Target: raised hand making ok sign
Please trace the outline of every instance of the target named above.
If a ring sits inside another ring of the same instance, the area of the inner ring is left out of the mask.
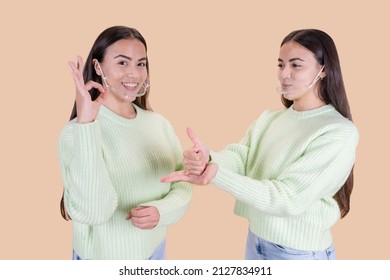
[[[102,85],[96,82],[91,80],[85,83],[83,76],[83,62],[81,57],[77,55],[76,62],[70,61],[68,63],[72,70],[72,76],[75,83],[76,89],[76,96],[77,122],[80,123],[86,123],[94,121],[98,113],[100,107],[105,97],[105,91]],[[88,91],[93,88],[98,89],[101,93],[96,100],[92,101],[91,96]]]

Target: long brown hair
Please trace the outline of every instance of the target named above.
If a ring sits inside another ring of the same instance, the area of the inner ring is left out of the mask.
[[[147,46],[146,41],[142,35],[136,29],[123,26],[113,26],[105,30],[98,36],[93,45],[85,62],[83,73],[84,81],[92,80],[102,84],[102,79],[96,72],[93,65],[93,60],[103,61],[105,54],[107,48],[118,40],[125,39],[135,39],[140,41],[145,47],[147,52]],[[149,86],[145,95],[136,98],[133,103],[145,110],[152,110],[149,103],[148,98],[150,90]],[[65,208],[64,199],[64,190],[62,196],[60,203],[61,216],[66,220],[71,219]],[[99,91],[94,88],[89,91],[92,100],[95,100],[99,95]],[[71,113],[70,120],[71,120],[77,117],[76,102],[74,102],[73,108]],[[146,65],[147,73],[149,79],[149,62],[147,58]]]
[[[352,117],[349,104],[346,93],[341,70],[339,58],[335,44],[332,38],[323,31],[315,29],[301,29],[292,32],[283,39],[281,46],[290,41],[293,41],[301,45],[313,53],[317,61],[321,65],[325,65],[324,70],[326,74],[325,78],[319,82],[319,96],[325,103],[333,105],[338,112],[346,118],[352,121]],[[338,192],[333,197],[337,202],[339,206],[342,218],[346,216],[350,210],[350,199],[353,188],[354,178],[352,169],[349,176],[344,184]],[[282,103],[287,108],[293,104],[293,101],[285,99],[282,95]]]

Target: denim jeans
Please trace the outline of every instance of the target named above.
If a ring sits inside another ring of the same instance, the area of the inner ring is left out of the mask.
[[[308,251],[295,249],[279,245],[265,240],[253,234],[249,229],[248,233],[245,256],[246,260],[336,260],[335,250],[333,245],[323,251]]]
[[[164,240],[155,250],[153,253],[147,260],[165,260],[166,258],[166,241]],[[72,260],[82,260],[74,250],[73,251]]]
[[[165,260],[166,258],[166,241],[164,240],[155,250],[152,255],[147,259],[149,260]]]

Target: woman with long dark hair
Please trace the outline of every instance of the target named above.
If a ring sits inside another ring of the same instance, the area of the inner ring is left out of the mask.
[[[89,54],[84,68],[81,57],[69,62],[76,88],[76,99],[69,122],[62,130],[59,142],[59,155],[64,186],[64,192],[61,201],[61,214],[65,220],[71,219],[73,224],[73,259],[164,259],[167,226],[177,222],[188,207],[191,197],[191,186],[187,183],[162,184],[159,180],[162,175],[182,168],[182,153],[180,144],[171,125],[165,118],[151,110],[148,99],[150,89],[149,66],[146,41],[136,29],[123,26],[113,26],[103,31],[97,38]]]
[[[282,102],[286,108],[281,110],[267,110],[254,122],[241,142],[229,145],[220,152],[211,152],[190,129],[188,133],[195,146],[184,152],[186,170],[172,173],[162,178],[162,182],[186,181],[198,184],[212,184],[230,193],[236,198],[235,213],[248,219],[249,225],[246,252],[246,259],[336,259],[331,230],[336,222],[347,215],[350,209],[350,198],[353,186],[353,169],[356,149],[359,137],[357,128],[353,123],[344,85],[336,47],[331,37],[323,31],[314,29],[292,31],[282,42],[278,59],[278,77],[280,84],[278,91],[282,97]]]

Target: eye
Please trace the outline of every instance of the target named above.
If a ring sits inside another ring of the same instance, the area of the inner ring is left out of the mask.
[[[294,63],[292,65],[293,68],[298,68],[303,67],[301,65]]]
[[[137,65],[141,67],[146,67],[146,63],[145,62],[141,62]]]
[[[277,67],[283,69],[284,65],[282,63],[278,63]]]
[[[118,65],[127,66],[128,64],[128,62],[124,60],[122,60],[118,62]]]

